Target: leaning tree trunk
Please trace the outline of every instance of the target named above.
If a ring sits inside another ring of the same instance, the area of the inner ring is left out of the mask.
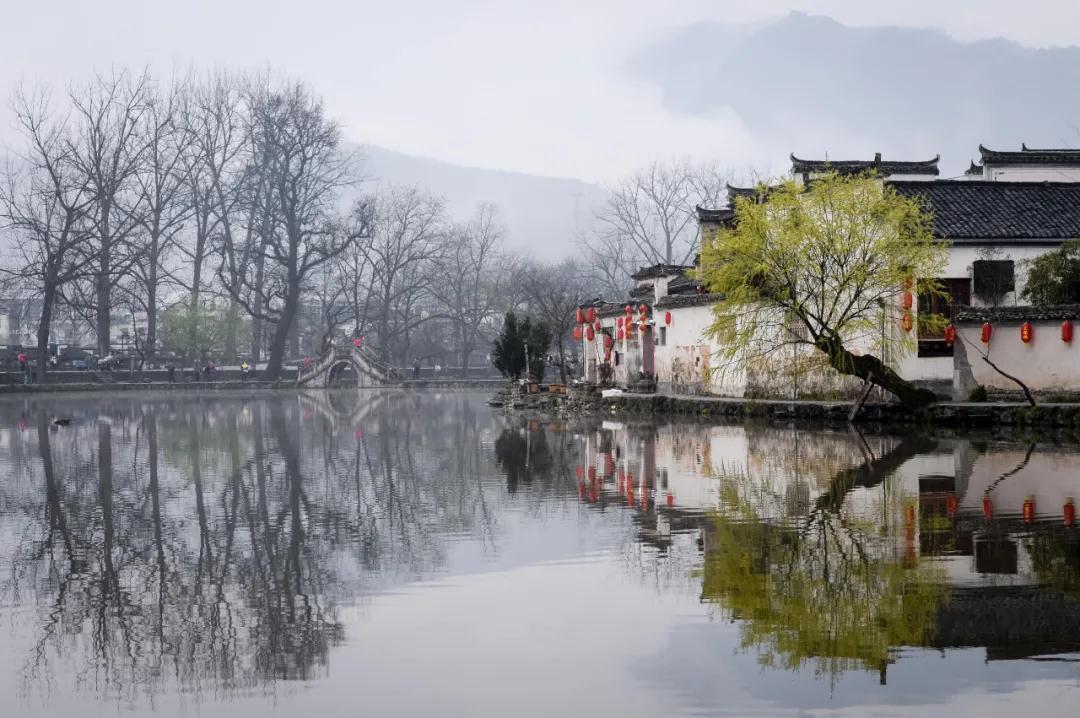
[[[835,337],[822,337],[817,340],[816,346],[827,355],[830,366],[840,373],[867,380],[893,394],[908,409],[920,409],[935,403],[936,397],[931,390],[914,386],[873,355],[855,355],[844,347],[842,341]]]

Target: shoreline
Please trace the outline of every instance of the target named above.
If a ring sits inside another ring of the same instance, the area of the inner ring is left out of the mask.
[[[316,391],[354,389],[400,389],[411,390],[426,389],[449,390],[455,389],[474,390],[487,390],[503,384],[503,380],[476,379],[454,379],[440,380],[420,379],[370,387],[359,387],[352,385],[331,387],[298,385],[294,380],[267,381],[266,380],[197,382],[61,382],[38,384],[0,384],[0,396],[25,396],[38,394],[134,392],[155,393],[171,393],[178,392],[201,393],[256,391],[262,392],[292,390],[297,391]]]

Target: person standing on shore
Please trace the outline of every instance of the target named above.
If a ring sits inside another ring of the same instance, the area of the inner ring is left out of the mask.
[[[31,376],[29,363],[27,354],[23,351],[20,351],[17,358],[23,375],[24,385],[27,385],[31,383]]]
[[[175,383],[175,366],[173,362],[170,362],[167,364],[168,380],[169,383]]]
[[[242,381],[245,382],[247,381],[250,369],[249,363],[245,360],[243,360],[240,365]]]

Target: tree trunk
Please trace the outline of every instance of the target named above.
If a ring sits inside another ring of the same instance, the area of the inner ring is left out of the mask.
[[[44,288],[44,294],[42,304],[42,308],[37,330],[37,359],[38,367],[37,382],[46,383],[48,363],[48,341],[51,330],[52,309],[56,292],[55,281],[46,281]]]
[[[294,321],[299,300],[299,287],[290,287],[282,314],[276,326],[265,375],[267,379],[273,381],[281,378],[284,355],[291,328]]]
[[[153,363],[155,357],[157,325],[157,304],[158,272],[157,265],[158,261],[157,252],[151,259],[148,278],[147,311],[147,328],[145,340],[145,355],[147,363]]]
[[[109,354],[111,346],[111,304],[110,249],[107,241],[103,239],[101,249],[99,253],[99,269],[96,279],[96,330],[98,342],[98,351],[100,356],[105,356]]]
[[[937,399],[933,392],[928,389],[916,387],[903,378],[873,355],[855,355],[846,349],[837,337],[822,337],[817,340],[816,346],[828,356],[829,365],[840,373],[865,379],[893,394],[907,409],[920,409],[935,403]]]
[[[239,304],[235,299],[231,299],[228,308],[226,318],[226,328],[224,340],[224,346],[225,358],[228,363],[232,363],[237,357],[237,325],[239,317]]]

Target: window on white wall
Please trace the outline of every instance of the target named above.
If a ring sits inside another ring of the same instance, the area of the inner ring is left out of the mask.
[[[1015,265],[1013,260],[975,260],[973,264],[973,295],[983,303],[990,306],[995,306],[1003,301],[1008,293],[1015,291]]]
[[[659,330],[658,337],[658,346],[666,346],[666,340],[667,326],[661,326]]]

